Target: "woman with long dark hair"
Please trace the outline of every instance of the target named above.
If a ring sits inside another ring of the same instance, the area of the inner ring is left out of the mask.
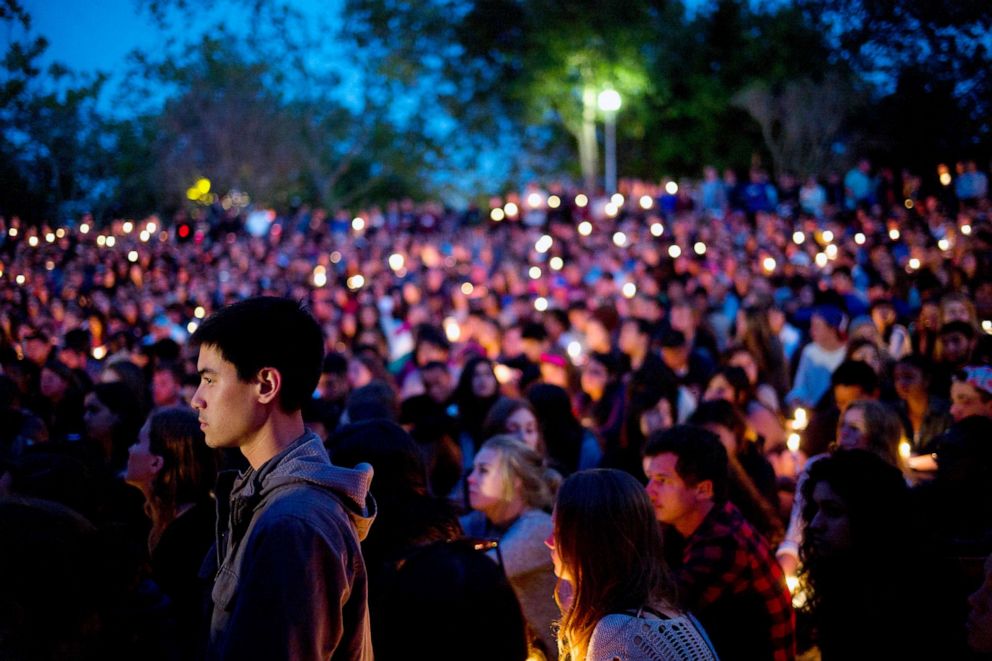
[[[556,574],[560,578],[555,594],[562,611],[559,633],[559,658],[571,661],[621,659],[632,661],[660,659],[716,659],[716,655],[698,621],[679,608],[675,584],[664,559],[662,538],[652,505],[642,486],[629,474],[613,469],[596,469],[573,474],[561,487],[555,504],[552,535],[547,540]]]
[[[140,489],[145,497],[145,509],[152,523],[148,539],[153,579],[172,600],[180,636],[180,647],[192,654],[195,645],[203,588],[198,577],[200,566],[214,539],[214,507],[211,493],[216,477],[216,463],[213,451],[207,447],[196,413],[192,409],[175,407],[156,410],[140,430],[137,441],[130,449],[125,480]]]
[[[955,656],[945,620],[953,608],[941,608],[943,600],[936,589],[932,571],[920,571],[921,567],[933,567],[920,551],[920,539],[914,533],[908,487],[900,470],[874,452],[842,449],[812,464],[802,490],[805,533],[800,553],[804,565],[800,577],[813,623],[815,640],[824,659],[931,658]],[[911,635],[912,627],[925,614],[926,630],[920,635]]]

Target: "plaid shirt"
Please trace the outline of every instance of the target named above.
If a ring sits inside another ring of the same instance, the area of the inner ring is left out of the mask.
[[[710,635],[721,659],[764,659],[785,660],[795,658],[795,623],[791,600],[784,576],[768,544],[732,503],[716,504],[694,533],[686,539],[681,566],[676,568],[675,574],[682,602],[691,611],[696,614]]]

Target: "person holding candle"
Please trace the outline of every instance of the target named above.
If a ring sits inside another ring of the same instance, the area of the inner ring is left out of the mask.
[[[498,540],[498,546],[488,554],[502,565],[520,601],[524,616],[532,632],[535,644],[543,647],[546,655],[556,648],[551,626],[558,613],[552,596],[555,582],[551,564],[543,544],[551,530],[550,508],[560,475],[548,468],[542,456],[512,435],[495,436],[486,441],[475,456],[473,469],[467,479],[469,502],[474,510],[459,520],[467,537]]]

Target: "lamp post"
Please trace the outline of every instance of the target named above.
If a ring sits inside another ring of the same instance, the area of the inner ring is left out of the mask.
[[[621,96],[616,90],[606,89],[598,94],[598,106],[604,114],[605,134],[605,185],[607,194],[614,194],[617,190],[616,149],[616,115],[622,104]]]

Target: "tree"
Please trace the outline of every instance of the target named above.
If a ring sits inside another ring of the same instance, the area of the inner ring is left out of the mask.
[[[53,63],[43,71],[37,62],[49,45],[43,37],[31,35],[31,18],[17,0],[4,0],[0,6],[0,20],[10,37],[0,68],[0,183],[0,213],[19,214],[33,223],[43,219],[53,220],[87,210],[98,203],[104,192],[97,175],[104,154],[102,134],[105,127],[96,110],[96,102],[105,81],[102,74],[86,77],[75,74],[62,64]]]

